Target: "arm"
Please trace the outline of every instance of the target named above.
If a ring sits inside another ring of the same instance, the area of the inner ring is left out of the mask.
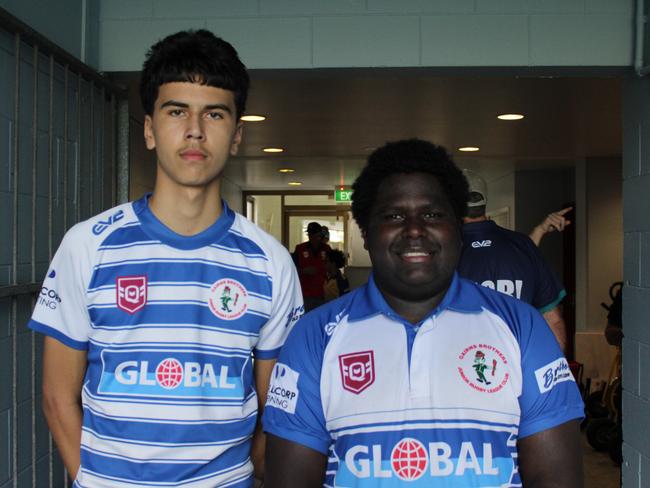
[[[523,486],[527,488],[583,488],[582,455],[579,433],[579,420],[572,420],[558,426],[533,434],[518,441],[518,451],[519,469]]]
[[[327,464],[327,457],[319,452],[297,443],[269,434],[266,453],[266,464],[268,468],[266,473],[265,488],[322,488]]]
[[[558,231],[563,231],[566,226],[570,225],[571,221],[565,218],[564,215],[572,210],[573,207],[568,207],[559,211],[548,214],[545,219],[532,230],[529,236],[538,247],[544,235],[551,232]]]
[[[544,318],[557,340],[563,353],[566,355],[567,340],[566,327],[559,305],[543,314]]]
[[[267,397],[271,373],[276,362],[276,359],[268,360],[255,359],[254,364],[254,372],[257,396],[258,398],[258,413],[256,429],[253,437],[251,457],[254,467],[254,476],[259,479],[264,479],[264,463],[265,441],[265,435],[262,429],[261,419]]]
[[[80,453],[82,418],[81,397],[81,391],[87,366],[87,353],[67,346],[50,337],[45,337],[43,361],[43,378],[42,382],[43,396],[43,410],[49,427],[68,472],[72,480],[76,477],[80,464]]]

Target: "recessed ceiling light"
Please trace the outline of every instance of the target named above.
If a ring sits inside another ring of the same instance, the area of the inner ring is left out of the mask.
[[[471,146],[466,146],[462,147],[459,147],[458,150],[464,152],[474,152],[479,151],[479,147]]]
[[[503,120],[509,121],[520,120],[524,118],[524,115],[520,114],[509,113],[507,114],[502,114],[497,116],[498,119]]]
[[[278,171],[281,173],[293,173],[295,170],[292,168],[280,168]]]
[[[300,186],[303,184],[300,182],[296,181],[295,181],[288,182],[288,185],[291,186]]]
[[[271,147],[266,147],[268,148],[264,148],[263,151],[269,153],[280,153],[284,151],[284,149],[283,148]]]
[[[246,115],[239,118],[243,121],[250,122],[257,122],[266,120],[266,117],[261,115],[256,115],[250,114],[252,115]]]

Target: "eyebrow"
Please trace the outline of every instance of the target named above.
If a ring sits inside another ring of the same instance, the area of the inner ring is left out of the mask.
[[[182,102],[174,100],[169,100],[165,102],[159,107],[162,109],[168,107],[189,108],[189,104]],[[206,111],[218,109],[222,110],[232,115],[232,111],[230,107],[224,104],[211,104],[203,107],[202,110]]]

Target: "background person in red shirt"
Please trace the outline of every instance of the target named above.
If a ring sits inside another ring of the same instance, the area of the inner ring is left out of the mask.
[[[310,222],[307,227],[308,241],[297,245],[293,254],[294,261],[297,268],[305,305],[305,312],[309,311],[323,304],[324,302],[323,286],[326,278],[326,269],[325,264],[327,252],[331,250],[330,246],[322,242],[323,234],[321,225],[317,222]]]

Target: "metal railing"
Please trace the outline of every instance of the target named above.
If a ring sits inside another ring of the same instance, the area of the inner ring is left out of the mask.
[[[0,355],[7,353],[11,359],[11,373],[0,377],[10,378],[8,385],[0,382],[1,396],[11,401],[0,402],[0,415],[8,419],[10,442],[0,446],[0,456],[7,456],[5,445],[9,445],[10,473],[0,473],[0,486],[5,483],[42,488],[67,486],[68,480],[40,410],[40,360],[43,342],[25,327],[40,288],[40,282],[63,235],[70,226],[115,204],[118,194],[122,200],[128,180],[117,170],[128,171],[125,148],[128,143],[117,123],[128,109],[125,91],[48,40],[4,10],[0,8],[0,68],[6,72],[0,78],[0,88],[6,96],[0,98],[0,128],[7,127],[7,147],[0,146],[0,202],[0,221],[9,223],[0,233],[0,348]]]

